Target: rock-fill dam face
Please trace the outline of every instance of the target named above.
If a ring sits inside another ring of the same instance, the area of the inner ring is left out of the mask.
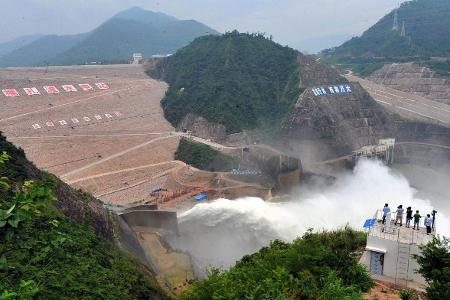
[[[319,161],[334,158],[340,155],[346,155],[366,145],[376,144],[380,138],[393,137],[391,122],[383,107],[377,104],[363,88],[357,83],[351,83],[335,70],[318,62],[311,58],[303,55],[299,55],[300,85],[306,88],[297,101],[292,111],[284,123],[279,133],[279,144],[292,153],[302,153],[302,159],[309,161]],[[320,93],[316,92],[319,87]]]
[[[368,79],[378,84],[381,84],[401,91],[415,93],[439,102],[450,104],[450,79],[441,76],[437,74],[430,69],[418,63],[396,63],[392,64],[387,64],[377,71],[370,75]]]

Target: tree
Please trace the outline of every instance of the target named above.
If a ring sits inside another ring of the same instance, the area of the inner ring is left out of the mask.
[[[445,238],[435,238],[429,243],[420,247],[421,251],[421,255],[415,255],[415,258],[420,266],[418,272],[425,278],[429,285],[426,290],[427,296],[430,300],[446,299],[450,299],[450,239],[443,237]]]

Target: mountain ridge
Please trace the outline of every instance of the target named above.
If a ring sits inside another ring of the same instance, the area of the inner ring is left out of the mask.
[[[0,67],[58,65],[78,64],[128,61],[134,52],[142,52],[145,58],[157,54],[169,54],[174,52],[199,36],[219,33],[213,29],[199,22],[192,20],[182,20],[160,13],[144,10],[136,7],[121,12],[115,15],[90,32],[72,35],[46,35],[34,41],[0,57]]]
[[[433,60],[433,57],[450,57],[450,1],[444,0],[413,0],[402,3],[400,7],[390,12],[373,25],[360,36],[349,40],[337,47],[321,51],[326,62],[336,65],[342,69],[349,68],[362,75],[368,75],[385,64],[394,62],[425,61]],[[397,27],[393,25],[397,17]]]
[[[40,38],[44,36],[41,34],[35,34],[33,35],[27,35],[18,37],[12,40],[7,41],[2,43],[0,43],[0,57],[9,53],[15,50],[27,45]]]

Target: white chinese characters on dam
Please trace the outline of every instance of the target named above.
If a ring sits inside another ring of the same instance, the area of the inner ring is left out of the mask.
[[[343,94],[352,93],[352,88],[350,85],[346,84],[347,85],[338,85],[328,86],[316,87],[312,88],[312,92],[313,92],[315,96],[320,96],[334,94]]]

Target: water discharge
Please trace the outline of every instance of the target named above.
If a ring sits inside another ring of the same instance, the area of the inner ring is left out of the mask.
[[[291,201],[279,203],[266,202],[257,198],[245,198],[232,201],[225,199],[221,199],[208,203],[199,204],[179,217],[181,237],[171,242],[173,247],[189,252],[202,270],[208,266],[222,267],[226,268],[232,265],[244,255],[252,253],[269,244],[271,240],[278,239],[290,241],[301,235],[310,228],[316,230],[333,229],[348,225],[359,230],[366,219],[372,217],[375,211],[382,208],[385,203],[389,203],[392,210],[400,204],[404,207],[411,206],[414,210],[418,209],[423,216],[433,210],[432,200],[416,198],[416,192],[404,177],[393,172],[387,167],[376,161],[361,161],[356,167],[353,172],[339,177],[334,184],[307,191],[299,191],[291,196]],[[437,232],[450,237],[450,212],[439,212],[437,220]]]

